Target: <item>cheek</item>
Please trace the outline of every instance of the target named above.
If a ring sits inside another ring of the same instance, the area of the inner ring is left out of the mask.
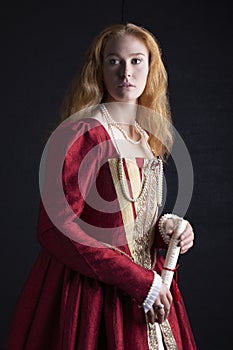
[[[109,79],[110,81],[109,77],[109,73],[105,70],[103,72],[103,82],[106,88],[109,84]]]
[[[147,67],[146,67],[139,72],[139,73],[141,81],[145,81],[143,82],[146,83],[148,77],[149,71]]]
[[[105,68],[104,70],[103,68],[103,79],[105,84],[110,83],[112,80],[112,78],[114,74],[114,70],[112,69]]]
[[[149,72],[149,66],[146,66],[144,70],[144,72],[146,79],[147,79]]]

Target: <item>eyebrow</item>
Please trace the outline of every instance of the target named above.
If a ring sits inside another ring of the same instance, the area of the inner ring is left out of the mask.
[[[136,53],[133,53],[129,55],[130,57],[135,56],[141,55],[145,56],[145,54],[140,52]],[[112,56],[120,56],[116,53],[110,53],[105,57]]]

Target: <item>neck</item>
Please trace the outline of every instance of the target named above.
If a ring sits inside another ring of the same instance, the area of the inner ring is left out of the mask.
[[[117,123],[119,123],[127,125],[134,124],[135,120],[136,120],[138,104],[134,104],[119,102],[112,102],[110,103],[105,103],[105,105],[111,116]]]

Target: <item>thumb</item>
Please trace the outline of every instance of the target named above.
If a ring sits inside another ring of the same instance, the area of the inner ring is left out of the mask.
[[[172,218],[168,218],[164,223],[163,226],[164,224],[164,228],[167,234],[172,234],[174,230],[175,226],[175,223],[173,219]]]

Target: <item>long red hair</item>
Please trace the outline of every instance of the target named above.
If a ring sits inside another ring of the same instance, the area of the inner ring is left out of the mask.
[[[158,43],[154,35],[147,30],[132,23],[126,24],[117,24],[109,26],[97,35],[86,54],[83,64],[78,74],[73,81],[65,97],[61,111],[61,115],[62,121],[73,114],[88,107],[94,106],[104,102],[105,88],[102,75],[103,53],[106,44],[109,39],[126,35],[132,35],[143,41],[149,52],[149,70],[146,87],[138,100],[138,104],[151,110],[156,113],[156,134],[150,136],[149,143],[153,152],[162,156],[167,155],[170,153],[173,142],[172,124],[171,119],[169,103],[167,93],[167,74],[161,56],[161,51]]]

